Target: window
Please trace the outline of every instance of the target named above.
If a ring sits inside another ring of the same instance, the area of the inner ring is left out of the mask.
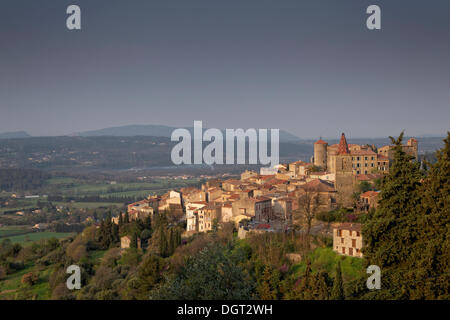
[[[340,238],[342,235],[342,231],[341,230],[337,230],[337,234]]]
[[[360,159],[360,157],[357,157],[357,161],[361,160]]]
[[[341,244],[344,244],[344,238],[341,238]]]
[[[360,237],[360,233],[361,232],[357,231],[357,237]]]
[[[366,162],[368,159],[368,157],[365,157]]]
[[[345,247],[342,247],[342,253],[345,254]]]
[[[374,167],[374,163],[371,163],[371,167]]]
[[[352,239],[352,247],[356,247],[356,239]]]
[[[369,164],[365,163],[365,167],[368,167],[368,165]]]
[[[353,256],[353,248],[349,248],[349,255],[352,256]]]
[[[371,160],[374,160],[374,157],[372,155]]]

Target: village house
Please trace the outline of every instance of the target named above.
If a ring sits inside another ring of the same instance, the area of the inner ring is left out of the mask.
[[[151,217],[153,216],[155,212],[154,208],[150,205],[150,201],[146,199],[146,200],[139,201],[128,205],[127,207],[128,209],[128,213],[130,220],[135,220],[140,219],[142,220],[149,216]]]
[[[187,187],[185,188],[181,188],[180,190],[182,197],[183,203],[185,203],[197,201],[207,201],[207,193],[204,191],[194,187]]]
[[[362,247],[362,243],[361,224],[355,223],[342,223],[333,227],[333,250],[339,254],[344,255],[358,257],[362,257],[362,253],[361,251]]]
[[[219,223],[221,219],[221,207],[222,206],[211,203],[210,203],[205,206],[196,210],[197,215],[198,219],[198,232],[204,232],[211,231],[213,228],[215,222]]]
[[[257,177],[259,175],[256,172],[247,170],[245,171],[241,174],[241,181],[245,181],[251,178]]]
[[[225,223],[229,222],[233,222],[233,216],[232,203],[230,202],[226,203],[223,203],[221,208],[221,212],[222,222]]]
[[[127,235],[120,238],[121,244],[121,249],[127,249],[131,247],[132,237],[128,235]],[[137,242],[137,248],[141,248],[141,241],[138,237]]]
[[[197,232],[198,230],[198,226],[197,221],[198,223],[197,214],[197,210],[207,205],[207,201],[199,201],[195,202],[191,202],[186,205],[186,220],[187,224],[186,231],[191,232]]]
[[[376,209],[378,205],[380,191],[368,191],[366,192],[365,192],[360,195],[359,210],[362,211],[366,212],[370,210],[372,208]]]
[[[337,193],[333,184],[329,182],[320,179],[316,179],[299,186],[295,192],[290,193],[290,196],[298,200],[293,202],[293,210],[304,210],[305,204],[312,206],[315,211],[327,212],[337,207]]]

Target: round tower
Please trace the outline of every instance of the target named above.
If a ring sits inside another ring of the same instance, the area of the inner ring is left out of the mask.
[[[314,143],[314,165],[320,167],[324,170],[326,170],[327,166],[327,151],[328,143],[320,139]]]

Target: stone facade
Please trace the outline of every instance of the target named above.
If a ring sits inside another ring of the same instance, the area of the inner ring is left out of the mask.
[[[362,253],[361,251],[363,243],[362,241],[361,226],[360,224],[352,223],[344,223],[336,225],[333,229],[333,250],[339,254],[344,255],[356,257],[362,257]]]

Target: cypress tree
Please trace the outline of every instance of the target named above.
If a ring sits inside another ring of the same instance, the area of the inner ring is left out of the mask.
[[[263,300],[272,300],[276,298],[273,291],[272,292],[271,283],[271,270],[270,266],[266,265],[264,271],[260,285],[258,286],[258,290],[259,298]]]
[[[159,241],[159,248],[160,256],[163,257],[167,257],[168,255],[168,243],[167,238],[165,234],[165,231],[163,227],[160,228],[159,236],[160,234]]]
[[[125,214],[124,223],[126,224],[130,223],[129,214],[127,210]]]
[[[376,211],[369,214],[362,230],[364,245],[363,252],[366,266],[371,265],[378,265],[381,269],[383,280],[382,289],[372,294],[384,299],[394,299],[405,298],[404,284],[406,279],[405,275],[410,272],[412,248],[419,236],[420,230],[418,223],[421,214],[420,209],[421,197],[420,184],[423,177],[419,163],[413,161],[413,157],[406,154],[402,148],[403,131],[397,140],[391,137],[394,148],[394,159],[389,174],[383,180],[381,186],[381,198]]]
[[[120,242],[119,230],[119,226],[117,224],[113,223],[112,224],[111,232],[112,236],[112,244],[118,244],[116,243]]]
[[[131,240],[130,247],[133,248],[138,248],[138,237],[136,233],[132,235]]]
[[[410,259],[412,263],[408,277],[409,284],[404,285],[405,294],[410,299],[449,299],[450,255],[450,242],[449,238],[450,212],[450,132],[448,132],[447,137],[444,141],[445,145],[443,149],[436,152],[437,163],[428,165],[429,171],[420,190],[422,197],[421,209],[422,213],[418,220],[418,226],[419,233],[417,242],[413,248]]]
[[[331,299],[334,300],[344,300],[345,298],[343,286],[343,282],[341,270],[341,266],[340,261],[339,261],[336,268],[336,274],[333,283],[333,285],[331,293]]]
[[[319,271],[321,272],[316,273],[313,278],[313,299],[316,300],[326,300],[330,298],[329,291],[329,283],[331,282],[329,278],[327,273],[323,271]]]
[[[174,237],[175,235],[172,228],[169,229],[168,240],[168,254],[169,256],[173,254],[175,250],[175,241]]]
[[[150,229],[152,229],[151,218],[150,216],[147,216],[144,221],[144,229],[152,230]]]

